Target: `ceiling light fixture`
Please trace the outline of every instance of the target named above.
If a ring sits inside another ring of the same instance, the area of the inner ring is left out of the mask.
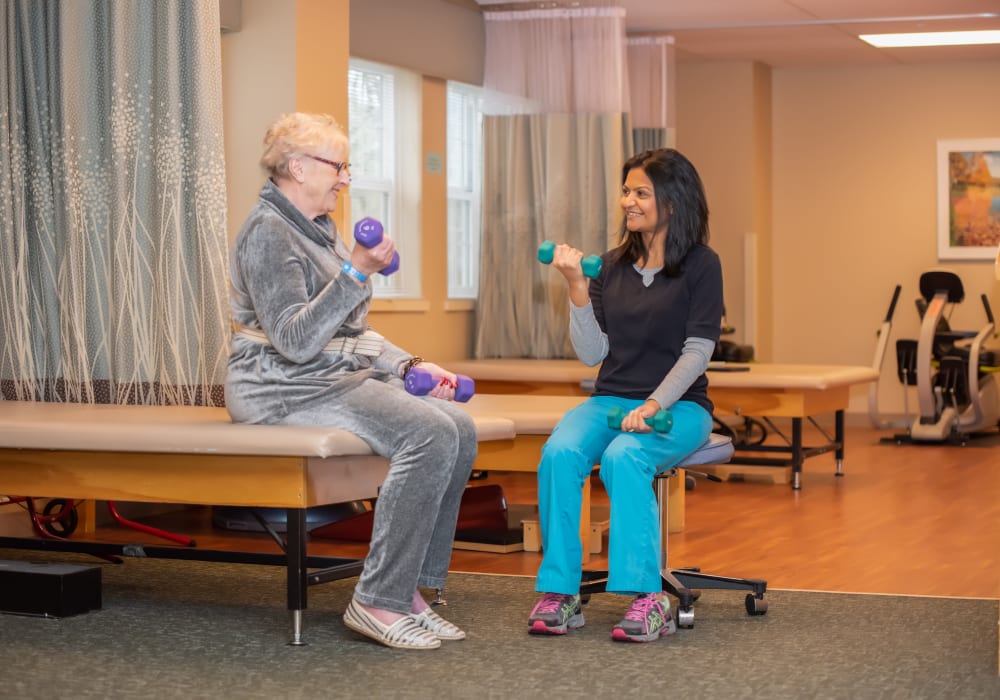
[[[981,30],[979,31],[957,31],[881,34],[867,34],[858,36],[865,42],[879,48],[945,46],[991,44],[1000,44],[1000,30]]]

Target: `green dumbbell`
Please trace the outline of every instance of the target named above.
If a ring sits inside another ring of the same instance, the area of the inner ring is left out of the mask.
[[[661,409],[652,417],[645,419],[646,424],[653,428],[656,432],[664,434],[668,433],[672,429],[673,421],[671,412]],[[619,429],[628,412],[619,407],[610,408],[607,418],[609,427],[613,429]]]
[[[602,259],[596,255],[591,255],[581,259],[581,268],[585,276],[592,279],[596,278],[600,273],[602,266]],[[551,264],[554,258],[554,253],[556,245],[551,241],[545,241],[539,246],[537,256],[539,261],[546,265]]]

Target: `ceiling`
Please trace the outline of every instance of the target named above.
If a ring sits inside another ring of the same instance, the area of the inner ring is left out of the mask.
[[[984,29],[1000,29],[1000,0],[550,0],[448,0],[463,5],[488,10],[532,9],[541,7],[620,6],[626,9],[626,25],[629,35],[664,34],[674,36],[677,60],[751,60],[774,66],[867,64],[878,65],[962,61],[1000,61],[1000,45],[918,48],[875,49],[857,38],[857,34]]]

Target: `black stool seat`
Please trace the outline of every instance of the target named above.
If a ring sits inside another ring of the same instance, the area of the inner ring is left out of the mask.
[[[730,437],[713,433],[705,444],[678,464],[657,474],[653,481],[660,512],[660,564],[663,589],[677,599],[677,624],[682,627],[694,627],[694,602],[700,595],[700,589],[724,589],[749,591],[745,599],[745,606],[748,614],[754,616],[766,614],[768,605],[764,597],[767,585],[765,580],[746,578],[736,578],[714,574],[703,573],[697,568],[672,568],[668,566],[668,539],[669,507],[667,481],[678,475],[680,468],[726,463],[731,459],[735,450]],[[580,593],[584,600],[589,599],[590,594],[606,591],[608,570],[583,570]]]

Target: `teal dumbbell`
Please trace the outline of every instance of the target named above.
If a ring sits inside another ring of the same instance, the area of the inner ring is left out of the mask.
[[[591,255],[582,259],[581,264],[581,268],[585,276],[592,279],[596,278],[600,273],[602,266],[602,259],[596,255]],[[555,243],[551,241],[545,241],[539,246],[537,256],[539,261],[546,265],[551,264],[554,258]]]
[[[671,412],[661,409],[652,417],[645,419],[646,424],[653,428],[656,432],[664,434],[669,433],[672,428],[673,422]],[[615,407],[609,410],[607,418],[609,427],[617,430],[621,428],[621,425],[628,412],[619,407]]]

